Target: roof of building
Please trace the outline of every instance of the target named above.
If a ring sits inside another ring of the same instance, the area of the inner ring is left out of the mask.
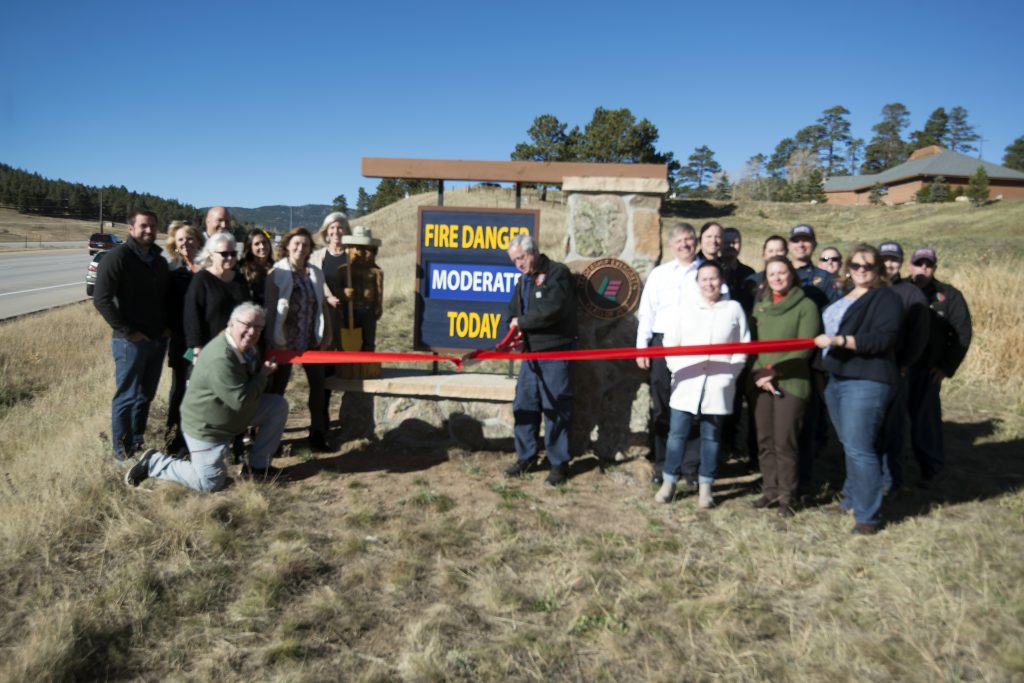
[[[877,174],[853,176],[840,176],[829,178],[824,185],[825,192],[844,191],[853,191],[870,188],[876,184],[885,185],[898,181],[924,176],[931,177],[968,177],[974,174],[979,166],[983,166],[990,179],[1024,180],[1024,172],[1018,171],[936,146],[932,146],[915,151],[907,161]]]

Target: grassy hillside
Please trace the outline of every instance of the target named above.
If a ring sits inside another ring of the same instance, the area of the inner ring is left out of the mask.
[[[56,218],[20,213],[12,209],[0,208],[0,242],[23,242],[27,239],[29,243],[43,241],[66,241],[81,240],[84,246],[90,235],[99,229],[96,221]],[[126,226],[119,224],[113,231],[122,238],[127,236]]]
[[[301,372],[292,378],[287,484],[237,483],[216,495],[200,496],[159,481],[128,491],[109,460],[107,439],[113,372],[106,326],[86,303],[0,325],[0,643],[0,680],[553,681],[1010,681],[1024,678],[1024,433],[1021,394],[1024,279],[1020,264],[1024,204],[992,206],[972,213],[956,206],[854,209],[751,204],[738,206],[722,219],[743,229],[752,252],[763,237],[803,220],[816,226],[824,243],[888,237],[938,244],[943,274],[963,288],[974,313],[976,340],[961,373],[944,389],[951,475],[933,489],[915,489],[886,509],[891,524],[875,538],[851,538],[848,522],[808,508],[788,522],[750,508],[757,486],[734,462],[725,463],[717,510],[699,513],[693,500],[657,507],[643,462],[604,467],[588,456],[574,462],[571,485],[555,492],[542,487],[543,474],[505,483],[500,474],[512,455],[430,447],[409,451],[388,442],[353,441],[334,454],[313,458],[301,448],[306,424]],[[382,350],[409,349],[415,206],[436,199],[425,194],[361,219],[386,240],[380,254],[388,289]],[[564,206],[551,202],[542,206],[542,247],[560,255]],[[448,206],[512,205],[506,190],[477,190],[446,195]],[[832,447],[818,461],[822,490],[839,480],[839,453]],[[165,414],[166,376],[151,418],[154,442]],[[693,205],[669,207],[695,223],[704,221],[705,208]]]

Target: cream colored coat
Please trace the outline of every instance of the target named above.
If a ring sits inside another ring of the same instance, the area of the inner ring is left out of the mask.
[[[736,379],[746,363],[746,354],[716,354],[712,355],[666,357],[666,362],[672,375],[672,387],[669,404],[672,409],[694,414],[721,415],[731,414],[736,388]],[[733,300],[722,300],[710,305],[703,297],[691,299],[681,306],[664,337],[664,346],[681,346],[750,341],[750,334],[745,314],[739,303]]]

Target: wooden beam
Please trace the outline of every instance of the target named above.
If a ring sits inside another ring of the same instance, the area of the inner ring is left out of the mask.
[[[583,162],[495,161],[443,160],[365,157],[361,160],[363,177],[502,182],[561,184],[564,178],[571,176],[625,178],[647,178],[668,181],[668,166],[664,164],[591,163]]]

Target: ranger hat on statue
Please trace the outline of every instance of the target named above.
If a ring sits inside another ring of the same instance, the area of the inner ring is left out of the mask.
[[[355,246],[378,247],[382,244],[381,240],[373,238],[371,228],[364,226],[353,226],[351,235],[344,235],[342,238],[342,245],[346,246],[350,245]]]

